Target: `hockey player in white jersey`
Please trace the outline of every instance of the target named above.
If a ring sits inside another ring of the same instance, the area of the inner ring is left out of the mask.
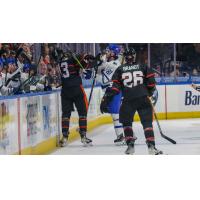
[[[0,57],[0,96],[5,96],[9,95],[13,92],[13,88],[6,87],[5,84],[5,80],[6,74],[2,71],[4,71],[4,63],[2,59]]]
[[[18,91],[18,89],[20,86],[21,82],[23,82],[27,77],[22,73],[22,69],[21,65],[20,67],[16,64],[17,62],[18,61],[14,58],[9,58],[6,60],[7,64],[7,72],[5,82],[5,86],[9,88],[13,88],[13,94],[15,94],[15,91]],[[20,94],[19,91],[18,94]]]
[[[122,64],[122,58],[120,55],[121,48],[117,45],[111,44],[106,48],[106,52],[102,57],[102,63],[98,68],[98,73],[97,71],[98,76],[97,79],[101,84],[101,85],[103,92],[104,92],[109,89],[110,85],[111,87],[112,76],[117,68]],[[111,114],[113,121],[115,132],[117,137],[114,141],[115,145],[120,145],[125,143],[124,140],[123,128],[121,123],[119,123],[119,110],[121,103],[121,98],[122,96],[120,92],[119,94],[115,96],[109,105],[109,113]]]

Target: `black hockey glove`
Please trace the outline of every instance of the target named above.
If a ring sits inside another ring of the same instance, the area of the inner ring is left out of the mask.
[[[105,113],[109,113],[108,107],[109,101],[108,97],[104,95],[104,96],[101,101],[100,108],[100,110],[102,114]]]
[[[94,69],[96,72],[98,69],[98,68],[102,63],[101,56],[100,58],[101,54],[99,54],[95,57],[93,57],[89,55],[86,55],[86,58],[89,59],[89,62],[87,61],[86,59],[87,63],[89,63],[89,66],[88,68]]]
[[[100,106],[101,113],[109,113],[109,110],[108,106],[111,101],[116,94],[115,91],[108,87],[106,90],[106,91],[102,99]]]
[[[102,63],[103,62],[101,58],[101,54],[98,54],[95,58],[93,63],[93,67],[91,67],[95,69],[96,72],[98,69],[98,68]]]
[[[157,89],[155,89],[151,97],[150,97],[153,105],[155,106],[157,102],[158,98],[158,93]]]
[[[95,58],[97,65],[98,66],[100,66],[101,65],[103,61],[102,58],[102,54],[99,53]]]
[[[84,56],[84,60],[88,60],[86,61],[91,62],[95,60],[95,57],[92,55],[88,54]]]

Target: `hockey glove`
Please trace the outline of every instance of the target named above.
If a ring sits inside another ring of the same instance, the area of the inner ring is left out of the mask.
[[[110,113],[108,106],[110,102],[111,102],[113,98],[116,94],[115,91],[108,87],[106,90],[106,92],[102,99],[100,106],[101,113]]]
[[[86,62],[91,62],[95,60],[95,57],[91,55],[88,54],[84,56],[84,60],[88,61]]]
[[[85,71],[84,69],[83,75],[84,73],[84,78],[87,80],[91,79],[92,75],[92,70],[90,70],[86,69]]]
[[[99,53],[95,58],[97,67],[101,65],[103,61],[102,59],[102,55]]]
[[[109,113],[108,106],[109,101],[108,100],[107,96],[104,96],[101,101],[100,108],[100,110],[102,114],[105,113]]]
[[[96,71],[97,71],[99,66],[102,64],[102,60],[100,60],[100,55],[102,54],[98,54],[97,56],[92,59],[91,58],[90,56],[90,62],[87,63],[89,63],[89,67],[87,68],[94,69]]]
[[[158,93],[157,89],[155,89],[152,96],[151,97],[152,104],[155,106],[157,102],[158,98]]]

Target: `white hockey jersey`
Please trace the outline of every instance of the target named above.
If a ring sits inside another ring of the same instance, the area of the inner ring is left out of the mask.
[[[116,59],[118,60],[114,60],[107,62],[105,61],[99,66],[98,71],[98,75],[97,79],[99,83],[100,81],[103,90],[104,90],[108,87],[109,87],[111,83],[112,77],[115,71],[121,64],[120,60],[122,59]]]
[[[7,88],[9,87],[4,86],[5,82],[5,74],[4,73],[0,73],[0,96],[8,96],[11,92],[12,94],[13,89],[11,88]]]

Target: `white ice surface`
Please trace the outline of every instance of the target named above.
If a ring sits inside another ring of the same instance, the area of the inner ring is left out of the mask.
[[[200,119],[184,119],[180,120],[160,120],[160,124],[164,134],[168,136],[177,141],[176,145],[170,143],[166,140],[160,136],[159,131],[157,127],[156,122],[154,122],[154,126],[156,141],[156,147],[161,150],[166,154],[173,155],[200,155]],[[89,147],[83,147],[80,140],[75,141],[66,146],[68,147],[60,148],[51,154],[56,155],[118,155],[123,154],[126,149],[126,146],[115,146],[113,141],[116,137],[112,123],[108,125],[105,125],[95,129],[90,133],[88,133],[88,137],[93,140],[93,146]],[[140,122],[134,122],[133,128],[138,139],[137,139],[135,147],[135,155],[147,155],[147,149],[144,136],[143,130]]]

